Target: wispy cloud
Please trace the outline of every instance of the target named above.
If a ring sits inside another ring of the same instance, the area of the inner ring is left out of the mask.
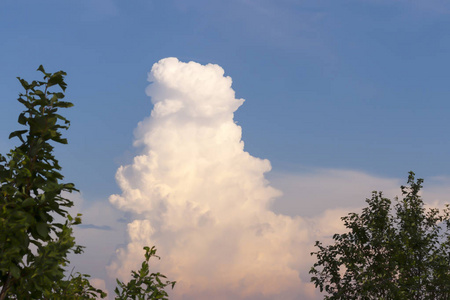
[[[112,227],[107,225],[103,225],[85,224],[80,224],[78,227],[78,228],[85,229],[105,230],[108,231],[112,230]]]
[[[283,196],[273,204],[273,210],[279,213],[287,214],[293,216],[298,215],[304,217],[315,217],[327,210],[340,209],[356,209],[365,205],[365,198],[371,198],[371,191],[383,191],[386,196],[392,198],[396,196],[401,196],[400,185],[404,183],[404,180],[396,178],[387,178],[371,175],[360,171],[333,169],[316,169],[318,168],[295,173],[272,173],[270,177],[273,185],[283,191]],[[407,173],[405,172],[405,178],[407,178]]]

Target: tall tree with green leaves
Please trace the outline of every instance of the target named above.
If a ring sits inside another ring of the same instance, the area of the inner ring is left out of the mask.
[[[403,196],[402,200],[396,199],[395,205],[380,192],[373,192],[371,199],[367,199],[368,207],[364,208],[361,214],[352,213],[342,218],[349,232],[333,236],[334,244],[324,246],[320,241],[316,242],[317,251],[310,254],[317,256],[317,261],[311,269],[311,280],[320,291],[326,293],[323,299],[434,299],[450,299],[450,210],[447,204],[441,213],[437,208],[426,209],[420,194],[423,179],[415,180],[414,173],[410,172],[408,179],[408,186],[401,186]]]
[[[71,226],[81,224],[81,214],[73,217],[66,210],[74,205],[72,201],[63,196],[63,192],[71,193],[77,190],[72,183],[64,183],[60,165],[53,154],[53,143],[67,144],[67,140],[62,137],[61,131],[69,128],[70,122],[58,113],[58,109],[73,107],[72,103],[63,100],[66,84],[64,80],[65,72],[47,73],[41,65],[38,69],[44,76],[44,80],[29,83],[23,79],[18,78],[25,91],[19,95],[18,101],[25,106],[25,110],[19,115],[18,122],[28,128],[11,133],[10,138],[16,137],[22,142],[5,156],[0,155],[0,300],[9,299],[23,299],[82,300],[104,298],[107,293],[93,287],[89,281],[89,275],[79,273],[64,275],[69,261],[67,256],[71,252],[78,254],[82,253],[84,247],[76,245]],[[155,247],[145,247],[145,259],[139,271],[132,271],[132,279],[126,284],[117,279],[116,299],[157,299],[168,300],[168,295],[164,288],[168,286],[174,287],[175,281],[162,281],[165,276],[159,273],[149,273],[149,261],[151,257],[157,257]],[[58,92],[52,90],[59,87]]]
[[[18,101],[25,106],[25,110],[19,115],[18,122],[28,128],[11,133],[10,138],[16,137],[22,142],[5,156],[0,156],[0,300],[9,298],[16,299],[54,299],[53,294],[58,285],[64,281],[64,268],[68,262],[67,256],[69,252],[82,253],[82,247],[75,244],[71,226],[81,223],[80,214],[73,218],[68,214],[67,209],[73,206],[73,202],[64,197],[62,193],[77,191],[72,183],[62,183],[63,176],[60,172],[61,168],[53,153],[54,143],[67,144],[67,140],[62,137],[61,131],[69,128],[70,122],[58,113],[59,109],[72,107],[72,103],[63,101],[66,84],[64,80],[65,72],[47,73],[41,65],[38,69],[44,76],[44,80],[28,83],[25,79],[18,78],[25,92],[20,95]],[[92,289],[91,292],[95,294],[98,290]],[[56,86],[60,91],[53,91]]]

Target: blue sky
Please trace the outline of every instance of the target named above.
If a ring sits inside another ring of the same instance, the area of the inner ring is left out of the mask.
[[[42,63],[50,71],[64,69],[68,74],[68,95],[77,106],[69,114],[74,123],[69,134],[71,145],[66,151],[100,172],[96,188],[88,187],[88,182],[77,180],[80,187],[87,191],[107,193],[114,187],[113,171],[130,144],[132,130],[151,106],[144,93],[146,75],[152,64],[164,57],[174,56],[183,61],[220,64],[233,79],[236,94],[248,101],[237,113],[236,119],[243,127],[247,150],[257,156],[271,159],[275,169],[295,169],[301,166],[349,168],[390,176],[405,176],[407,171],[414,170],[422,176],[448,175],[449,163],[445,158],[450,146],[447,136],[448,119],[446,115],[450,87],[447,83],[449,63],[447,56],[450,45],[448,7],[441,2],[411,4],[406,1],[191,1],[136,1],[132,4],[112,1],[46,2],[42,3],[7,1],[1,3],[1,86],[3,93],[3,110],[10,112],[2,121],[2,133],[5,137],[12,127],[19,107],[14,100],[20,88],[15,77],[34,78],[38,75],[34,70]],[[72,167],[69,160],[65,165],[67,177],[84,172],[79,161]]]
[[[22,1],[2,0],[0,4],[0,88],[2,92],[0,128],[0,152],[4,153],[15,144],[7,139],[9,133],[18,128],[17,117],[21,108],[16,99],[20,89],[16,76],[31,80],[40,76],[35,70],[41,63],[49,71],[63,70],[67,72],[67,98],[76,105],[65,113],[73,123],[67,135],[70,145],[56,148],[67,181],[73,181],[82,192],[85,203],[106,202],[109,196],[121,192],[113,176],[120,165],[129,164],[138,151],[132,146],[134,130],[138,122],[150,115],[152,105],[145,91],[148,73],[153,64],[166,57],[177,57],[181,62],[195,61],[203,65],[211,63],[220,65],[232,79],[237,98],[245,98],[245,103],[235,114],[235,120],[242,128],[245,148],[252,156],[269,159],[274,170],[266,176],[285,193],[284,204],[277,207],[282,212],[294,211],[297,215],[306,210],[304,202],[291,200],[302,195],[297,180],[330,183],[319,176],[331,170],[341,170],[340,175],[326,177],[346,181],[351,188],[349,172],[383,180],[404,180],[409,170],[432,182],[437,178],[445,183],[450,175],[449,103],[450,4],[445,1],[362,0],[358,1],[231,0],[227,1],[200,0],[186,1],[177,0],[157,1],[150,0],[122,1],[111,0],[55,1]],[[338,208],[340,204],[324,201],[320,212],[329,205]]]

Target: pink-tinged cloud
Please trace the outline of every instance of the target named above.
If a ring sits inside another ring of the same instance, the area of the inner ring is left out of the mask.
[[[171,299],[194,299],[198,300],[223,299],[311,299],[317,296],[308,278],[301,277],[299,273],[310,268],[311,237],[305,220],[274,213],[270,209],[270,204],[282,193],[270,186],[263,175],[271,169],[270,161],[257,158],[244,151],[244,144],[241,138],[241,129],[233,119],[233,114],[245,100],[235,98],[231,78],[224,76],[224,71],[219,65],[201,65],[194,62],[184,63],[175,58],[166,58],[155,64],[149,75],[150,86],[146,89],[154,105],[151,115],[137,126],[135,145],[141,147],[142,151],[130,165],[119,167],[116,176],[117,182],[123,192],[119,195],[111,195],[110,202],[121,210],[132,212],[136,219],[128,225],[129,242],[127,246],[118,250],[116,259],[109,265],[108,270],[111,276],[127,279],[131,269],[137,269],[143,257],[142,247],[156,245],[163,259],[152,266],[178,282],[171,295]]]

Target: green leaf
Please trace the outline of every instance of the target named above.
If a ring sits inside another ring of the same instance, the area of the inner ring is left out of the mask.
[[[26,80],[22,79],[19,77],[16,78],[18,79],[25,90],[28,90],[30,85],[29,84]]]
[[[28,132],[28,130],[18,130],[20,131],[16,131],[12,132],[9,136],[9,140],[10,139],[17,136],[23,143],[24,141],[22,137],[22,133],[23,134]]]
[[[32,198],[27,198],[24,202],[23,200],[22,207],[26,207],[34,205],[36,203],[34,199]]]
[[[41,237],[46,238],[48,237],[48,226],[47,224],[42,222],[38,222],[36,225],[36,229],[38,233]]]
[[[10,272],[12,276],[16,279],[20,278],[20,270],[15,264],[11,264],[10,267]]]
[[[55,103],[55,107],[68,108],[73,107],[73,103],[64,101],[59,101],[56,105]]]
[[[27,117],[26,119],[25,112],[23,112],[19,115],[18,122],[18,123],[22,125],[26,125]]]
[[[41,98],[41,99],[45,99],[45,95],[43,91],[39,90],[37,90],[36,89],[35,94]]]
[[[47,78],[50,74],[45,72],[44,67],[41,65],[40,65],[37,70],[37,71],[41,71]]]

